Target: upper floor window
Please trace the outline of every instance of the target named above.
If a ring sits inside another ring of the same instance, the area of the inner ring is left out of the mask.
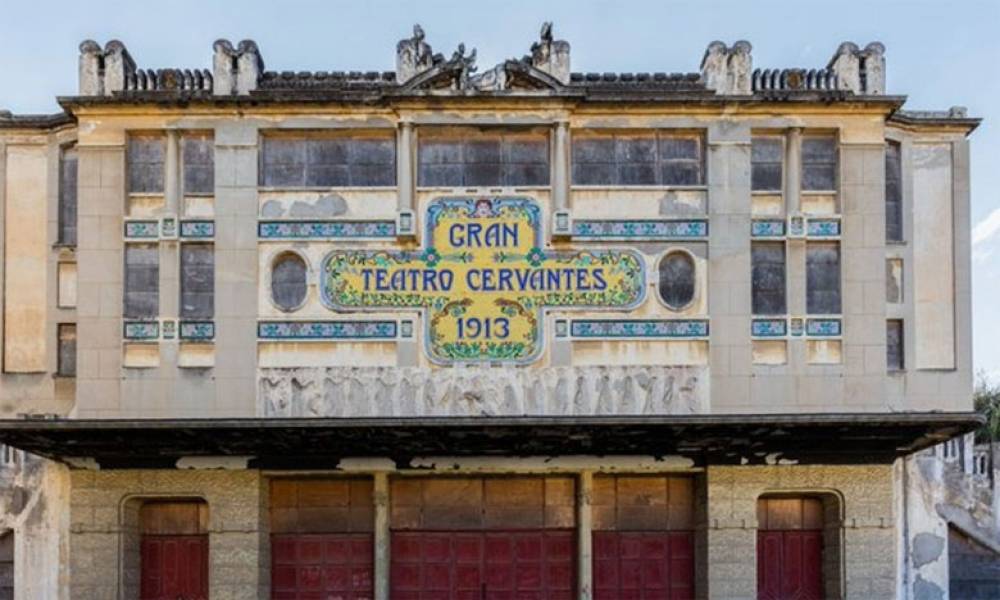
[[[549,143],[547,131],[508,131],[459,129],[441,131],[423,130],[419,133],[418,161],[419,165],[418,185],[422,187],[550,186],[549,161]]]
[[[293,311],[300,307],[306,299],[307,291],[307,267],[305,261],[298,255],[288,251],[276,258],[272,266],[271,279],[271,290],[272,300],[277,307],[284,311]]]
[[[76,149],[72,146],[62,149],[60,156],[59,171],[58,214],[58,234],[57,239],[60,244],[73,245],[77,244],[77,177],[78,165]]]
[[[308,187],[361,187],[394,186],[396,182],[396,147],[394,134],[323,133],[309,136],[296,136],[276,135],[263,137],[261,157],[260,182],[262,186],[287,188]]]
[[[887,368],[891,371],[903,370],[905,366],[904,359],[903,330],[903,321],[899,319],[888,319],[886,325],[886,332],[887,348],[886,352],[887,360]]]
[[[807,270],[806,278],[807,314],[841,314],[840,253],[839,243],[835,242],[807,242],[806,265]]]
[[[658,291],[663,302],[672,310],[681,310],[689,305],[694,299],[696,283],[695,262],[687,252],[679,251],[672,251],[661,259],[658,270],[659,276]]]
[[[786,294],[786,269],[785,246],[784,242],[753,242],[751,246],[752,272],[752,314],[757,315],[782,315],[787,313]]]
[[[181,245],[180,285],[181,295],[180,317],[185,318],[200,318],[205,319],[212,318],[214,310],[214,248],[212,244],[202,243],[186,243]]]
[[[67,377],[74,377],[76,374],[76,325],[71,323],[58,324],[57,333],[58,337],[57,360],[57,375]]]
[[[885,181],[886,241],[903,241],[903,225],[902,192],[901,182],[902,178],[901,152],[900,145],[894,142],[888,142],[885,151]]]
[[[181,139],[181,154],[183,173],[183,193],[188,196],[195,195],[210,195],[214,193],[214,142],[212,136],[205,134],[184,134]]]
[[[126,318],[156,318],[159,313],[159,244],[125,244],[125,267],[123,313]]]
[[[837,187],[837,144],[834,135],[803,137],[801,141],[802,171],[802,189],[806,191],[835,191]]]
[[[128,193],[163,193],[165,177],[165,137],[161,135],[130,135],[127,144],[127,155]]]
[[[762,136],[754,136],[752,140],[751,153],[751,177],[752,191],[782,192],[783,187],[783,166],[784,146],[782,137]]]
[[[577,185],[599,185],[618,186],[641,185],[679,186],[704,185],[703,145],[701,137],[696,135],[659,132],[610,134],[589,132],[574,133],[572,145],[572,184]]]

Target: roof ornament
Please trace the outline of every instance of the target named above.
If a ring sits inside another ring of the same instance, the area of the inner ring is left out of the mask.
[[[436,65],[445,62],[442,54],[434,54],[432,48],[425,40],[425,32],[419,24],[415,24],[413,28],[413,34],[411,38],[401,40],[397,45],[396,76],[397,83],[404,83],[417,75],[429,70]]]
[[[102,50],[99,44],[92,40],[86,40],[80,44],[79,71],[79,95],[84,96],[109,96],[116,92],[125,91],[127,80],[135,76],[136,70],[136,64],[123,43],[118,40],[110,40]]]
[[[553,22],[544,22],[541,28],[539,40],[530,46],[530,57],[525,57],[524,62],[550,75],[564,85],[568,84],[570,80],[570,45],[566,40],[554,40]]]
[[[885,60],[884,56],[885,48],[881,42],[871,42],[862,50],[854,42],[842,42],[826,67],[836,73],[839,89],[857,94],[870,95],[885,95]]]
[[[214,86],[213,91],[215,95],[246,95],[257,88],[260,78],[264,71],[264,63],[259,49],[255,41],[248,39],[242,40],[235,48],[229,40],[219,39],[213,45],[213,70]]]
[[[721,41],[714,41],[709,44],[701,62],[702,81],[707,88],[713,90],[719,95],[747,95],[752,93],[751,85],[752,65],[752,45],[747,41],[741,40],[734,43],[731,48]]]

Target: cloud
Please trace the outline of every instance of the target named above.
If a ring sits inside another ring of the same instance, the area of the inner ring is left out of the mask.
[[[972,245],[974,247],[988,241],[993,237],[1000,233],[1000,207],[992,211],[987,217],[975,225],[972,230]]]

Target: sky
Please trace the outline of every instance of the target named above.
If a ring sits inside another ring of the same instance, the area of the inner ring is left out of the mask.
[[[54,97],[76,93],[78,44],[85,39],[122,39],[141,68],[211,68],[212,43],[219,38],[256,40],[269,70],[393,70],[396,41],[410,35],[413,23],[421,23],[434,50],[449,55],[460,42],[477,49],[481,69],[527,52],[543,21],[554,21],[556,37],[571,42],[573,71],[696,72],[706,45],[716,39],[731,43],[742,38],[752,42],[754,67],[824,67],[841,41],[853,41],[862,46],[876,39],[886,44],[888,93],[908,95],[907,109],[945,109],[960,104],[985,121],[972,136],[972,203],[974,350],[975,368],[1000,384],[1000,157],[1000,0],[701,0],[561,0],[551,1],[355,0],[349,1],[239,0],[100,1],[0,0],[0,108],[19,113],[50,113],[59,110]]]

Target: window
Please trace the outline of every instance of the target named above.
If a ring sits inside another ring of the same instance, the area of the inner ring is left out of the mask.
[[[901,174],[902,167],[900,145],[890,141],[885,148],[885,181],[886,241],[899,242],[903,241],[903,226]]]
[[[835,243],[807,243],[807,275],[806,279],[807,309],[808,314],[839,314],[841,310],[840,279],[840,258],[839,245]]]
[[[802,189],[806,191],[833,191],[837,189],[837,146],[835,138],[831,136],[815,137],[804,137],[801,142],[802,150]]]
[[[159,249],[157,244],[126,244],[125,249],[125,284],[123,312],[126,318],[154,318],[158,316],[159,310],[158,300],[159,290]]]
[[[688,253],[680,251],[673,251],[664,256],[659,263],[659,281],[658,290],[661,298],[666,305],[673,310],[680,310],[690,304],[694,298],[696,281],[695,272],[695,263]]]
[[[214,311],[214,248],[212,244],[192,243],[181,244],[181,279],[180,283],[181,295],[180,317],[185,318],[193,318],[208,319],[212,318]]]
[[[57,333],[58,339],[57,374],[64,377],[76,377],[76,324],[59,324]]]
[[[292,311],[301,306],[305,299],[307,288],[307,269],[304,260],[296,254],[287,253],[278,257],[274,263],[271,276],[272,301],[281,309],[285,311]]]
[[[889,319],[887,322],[886,337],[887,341],[887,368],[891,371],[904,370],[903,321],[898,319]]]
[[[757,315],[782,315],[787,312],[786,299],[786,269],[785,246],[784,242],[754,242],[751,247],[752,269],[752,314]]]
[[[62,150],[60,157],[59,169],[58,216],[58,234],[57,239],[60,244],[71,245],[76,245],[77,241],[77,180],[78,166],[77,155],[75,147],[67,147]]]
[[[574,185],[613,185],[617,186],[638,185],[700,185],[704,184],[702,145],[701,138],[695,135],[683,135],[651,132],[640,134],[604,134],[582,133],[574,136],[572,147],[572,181]]]
[[[137,135],[129,137],[127,146],[128,176],[128,193],[162,193],[164,189],[164,169],[165,137],[158,135]]]
[[[535,132],[463,132],[446,135],[430,132],[422,134],[419,139],[418,161],[419,165],[418,184],[423,187],[545,186],[549,186],[549,144],[547,133]]]
[[[779,137],[762,137],[754,136],[752,140],[751,155],[751,178],[753,191],[781,192],[783,188],[783,160],[784,150],[783,139]]]
[[[262,141],[262,153],[260,182],[262,186],[287,188],[306,187],[355,187],[394,186],[396,181],[395,150],[395,138],[388,136],[359,136],[341,135],[308,137],[265,136]]]
[[[185,134],[181,140],[181,148],[183,171],[183,194],[188,196],[195,195],[210,195],[214,193],[214,142],[212,137],[208,135]]]

